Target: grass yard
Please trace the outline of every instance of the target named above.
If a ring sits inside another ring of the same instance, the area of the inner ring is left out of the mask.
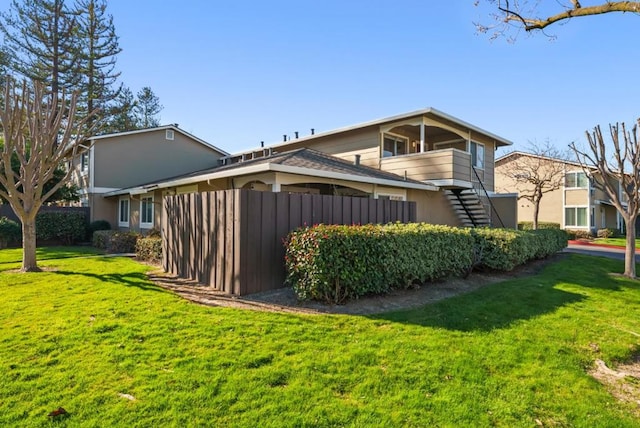
[[[147,267],[125,258],[57,258],[58,250],[42,250],[44,273],[24,274],[7,271],[19,266],[19,252],[0,250],[0,404],[0,426],[248,426],[507,426],[640,427],[637,404],[621,403],[587,373],[595,359],[602,359],[611,367],[640,351],[640,283],[607,274],[622,270],[622,262],[572,255],[533,277],[510,280],[415,310],[367,317],[357,316],[279,314],[197,306],[182,300],[146,281]],[[46,415],[61,406],[70,413],[54,420]],[[59,255],[71,255],[64,248]]]
[[[626,247],[626,238],[624,237],[619,237],[617,238],[598,238],[593,242],[600,244],[614,245],[617,246]],[[640,248],[640,239],[636,238],[636,249]]]

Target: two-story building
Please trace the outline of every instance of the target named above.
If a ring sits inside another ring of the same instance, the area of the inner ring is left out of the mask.
[[[91,220],[108,220],[112,226],[129,227],[130,223],[136,223],[135,230],[153,227],[157,222],[153,217],[155,203],[159,203],[150,195],[132,196],[121,202],[116,199],[103,197],[109,192],[174,175],[183,174],[218,165],[220,157],[229,156],[226,152],[180,129],[176,124],[158,127],[91,137],[85,145],[85,149],[69,166],[72,170],[72,183],[79,187],[80,205],[91,207]]]
[[[598,183],[602,183],[602,178],[594,168],[587,174],[579,163],[567,160],[544,157],[526,152],[515,151],[498,158],[495,163],[495,185],[498,192],[523,192],[531,189],[532,185],[515,180],[512,172],[528,160],[541,168],[553,169],[558,176],[559,187],[555,190],[545,193],[540,202],[538,221],[543,222],[558,223],[561,228],[589,231],[594,233],[599,229],[608,228],[622,230],[623,222],[605,191]],[[529,222],[533,220],[534,207],[532,203],[521,198],[518,202],[518,222]],[[614,185],[619,188],[617,181]]]
[[[510,145],[509,141],[483,129],[432,108],[422,110],[333,130],[289,139],[277,144],[231,155],[220,155],[216,164],[201,170],[193,169],[185,174],[165,174],[163,179],[152,179],[105,192],[103,197],[111,202],[118,226],[136,229],[142,226],[143,220],[157,219],[158,213],[144,212],[154,205],[144,205],[140,219],[127,214],[125,207],[133,204],[135,200],[160,200],[163,195],[241,188],[277,192],[297,192],[416,201],[417,205],[417,220],[431,223],[470,226],[498,226],[515,227],[516,207],[514,194],[504,198],[495,193],[494,174],[495,153],[498,148]]]

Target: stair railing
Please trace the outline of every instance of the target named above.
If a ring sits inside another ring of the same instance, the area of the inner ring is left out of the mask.
[[[472,165],[471,167],[474,173],[478,183],[480,187],[474,187],[478,190],[482,190],[482,196],[488,201],[490,208],[489,219],[491,222],[491,213],[495,213],[497,218],[500,224],[503,229],[505,226],[498,212],[493,204],[483,183],[475,167]]]

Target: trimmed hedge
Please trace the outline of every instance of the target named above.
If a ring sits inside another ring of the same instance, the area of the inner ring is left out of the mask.
[[[136,244],[141,235],[134,232],[125,232],[110,230],[94,231],[92,242],[93,246],[99,249],[102,249],[109,253],[134,253],[136,250]]]
[[[618,230],[609,228],[598,229],[596,236],[599,238],[609,238],[617,236],[619,234]]]
[[[475,267],[507,271],[532,259],[547,257],[567,246],[567,234],[559,229],[546,229],[534,231],[521,231],[502,229],[468,229],[422,224],[400,224],[353,226],[337,225],[321,225],[299,229],[290,233],[285,241],[286,250],[285,263],[287,270],[287,280],[301,300],[313,299],[333,303],[339,303],[368,294],[379,294],[444,277],[465,275]]]
[[[86,234],[87,220],[84,213],[70,212],[41,212],[36,215],[36,231],[37,239],[48,241],[59,241],[65,244],[69,245],[84,239]]]
[[[538,229],[560,229],[560,225],[559,223],[549,222],[538,222]],[[531,221],[526,221],[522,222],[518,222],[518,230],[533,230],[533,222]]]
[[[140,260],[147,261],[153,263],[160,263],[162,260],[162,239],[156,236],[147,236],[137,240],[135,249],[136,257]]]
[[[17,244],[21,242],[22,233],[20,224],[16,222],[5,217],[0,217],[0,248],[5,248],[10,245]]]
[[[568,235],[570,240],[571,239],[590,239],[594,238],[594,237],[593,233],[589,230],[579,229],[565,229],[565,231]]]

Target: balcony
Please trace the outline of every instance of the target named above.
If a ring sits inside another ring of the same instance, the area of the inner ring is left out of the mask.
[[[386,157],[381,159],[381,169],[411,179],[419,181],[427,181],[444,188],[471,188],[473,182],[478,181],[472,171],[471,164],[471,154],[454,148],[443,149],[397,156]]]

